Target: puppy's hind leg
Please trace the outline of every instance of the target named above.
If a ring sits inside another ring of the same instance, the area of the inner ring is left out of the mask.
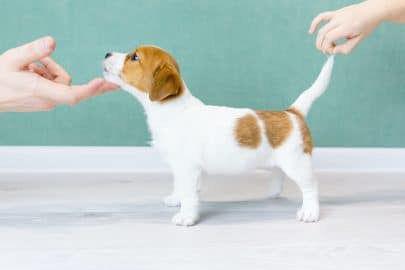
[[[269,197],[272,198],[278,198],[282,192],[285,179],[285,175],[281,169],[277,167],[275,167],[271,169],[271,177],[269,193]]]
[[[281,167],[287,176],[293,180],[298,186],[302,192],[302,207],[298,210],[297,215],[297,220],[305,222],[315,222],[319,220],[319,204],[318,185],[315,177],[313,173],[312,167],[311,156],[303,154],[298,156],[291,158],[282,161]]]

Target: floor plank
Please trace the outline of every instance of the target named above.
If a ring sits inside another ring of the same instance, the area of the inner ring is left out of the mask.
[[[196,226],[187,228],[170,225],[170,218],[176,212],[176,208],[167,208],[161,202],[162,197],[169,193],[171,184],[169,174],[102,174],[52,174],[2,175],[0,181],[0,269],[164,269],[269,269],[279,267],[290,269],[379,269],[390,267],[394,269],[405,268],[405,173],[349,173],[325,172],[318,173],[321,193],[321,222],[314,224],[303,224],[295,221],[295,212],[300,204],[300,195],[293,183],[288,182],[280,199],[268,199],[266,194],[271,176],[264,173],[255,176],[213,177],[204,180],[202,188],[201,222]]]

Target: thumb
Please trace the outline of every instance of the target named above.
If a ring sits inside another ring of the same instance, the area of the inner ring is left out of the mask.
[[[333,51],[333,54],[346,54],[344,55],[350,54],[355,47],[360,43],[361,39],[359,36],[354,38],[353,38],[346,41],[346,42],[336,46]]]
[[[55,40],[51,37],[47,36],[36,40],[18,47],[11,49],[5,52],[2,57],[4,60],[4,62],[8,69],[18,70],[29,65],[34,62],[48,56],[52,53],[56,46]]]

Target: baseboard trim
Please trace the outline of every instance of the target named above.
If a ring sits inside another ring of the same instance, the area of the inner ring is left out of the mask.
[[[35,146],[31,147],[17,146],[5,146],[0,148],[0,174],[19,173],[130,173],[169,172],[167,164],[162,160],[157,152],[149,147],[61,147]],[[314,167],[316,171],[369,172],[405,172],[405,148],[321,148],[315,148],[314,155]]]

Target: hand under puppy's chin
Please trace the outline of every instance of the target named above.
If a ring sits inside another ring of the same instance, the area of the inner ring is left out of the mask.
[[[122,81],[118,78],[119,77],[115,75],[110,73],[111,72],[104,71],[103,74],[104,79],[109,82],[117,85],[121,87],[122,87]]]

